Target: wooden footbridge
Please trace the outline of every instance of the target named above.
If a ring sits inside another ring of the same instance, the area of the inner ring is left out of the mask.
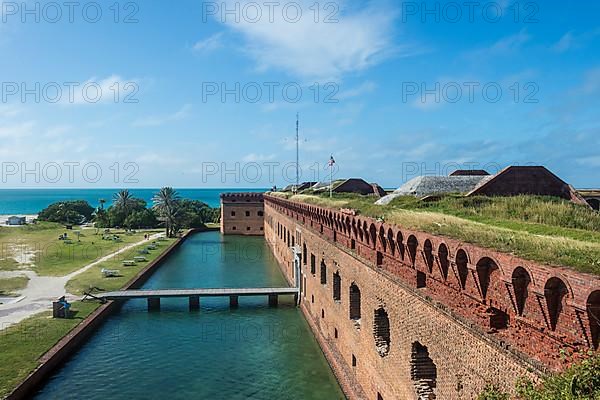
[[[298,304],[299,296],[299,289],[292,287],[287,287],[283,288],[232,288],[176,289],[144,290],[129,290],[99,293],[94,294],[93,297],[103,301],[114,300],[147,299],[149,310],[160,310],[160,298],[189,298],[189,310],[198,310],[200,307],[200,297],[229,297],[230,301],[230,306],[234,308],[238,306],[239,297],[260,296],[267,296],[269,305],[272,306],[277,306],[278,302],[278,297],[282,295],[293,295],[296,304]]]

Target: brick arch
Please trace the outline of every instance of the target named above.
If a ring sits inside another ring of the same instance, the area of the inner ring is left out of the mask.
[[[370,245],[370,234],[368,226],[366,221],[363,221],[363,226],[364,240],[367,245]]]
[[[394,239],[394,234],[392,228],[388,228],[387,235],[387,241],[391,255],[393,256],[395,255],[396,245]]]
[[[409,259],[413,266],[416,264],[418,249],[418,244],[419,244],[417,239],[416,236],[411,234],[408,238],[406,246],[409,254]]]
[[[425,260],[428,271],[431,273],[433,272],[434,254],[433,256],[433,245],[430,239],[426,239],[423,246],[423,253],[425,257]]]
[[[346,235],[350,236],[351,232],[352,232],[352,228],[351,221],[349,216],[346,216],[345,221],[345,231]]]
[[[385,228],[382,224],[379,228],[379,239],[383,252],[387,252],[387,242],[386,237]]]
[[[529,288],[532,282],[531,275],[524,267],[518,266],[513,271],[511,276],[511,280],[515,299],[515,303],[517,314],[521,316],[524,315],[528,297],[529,297]]]
[[[364,235],[362,221],[359,219],[357,219],[357,229],[358,237],[357,237],[362,243],[364,240]]]
[[[498,272],[500,269],[497,263],[492,258],[485,256],[478,261],[476,265],[476,270],[477,276],[479,283],[479,288],[482,299],[486,300],[490,291],[491,287],[495,284],[494,279],[498,277]]]
[[[544,286],[544,295],[546,302],[546,308],[548,319],[548,324],[551,330],[556,330],[561,316],[564,312],[565,306],[565,298],[569,296],[569,291],[567,285],[561,278],[554,276],[547,280]]]
[[[588,318],[588,322],[590,331],[590,336],[592,348],[596,350],[600,349],[600,290],[594,290],[588,297],[586,303],[586,310]]]
[[[437,257],[438,263],[442,277],[446,281],[448,277],[449,267],[450,262],[449,261],[449,252],[448,247],[443,241],[438,247]]]
[[[402,232],[398,229],[396,236],[396,245],[398,249],[398,254],[401,260],[404,261],[405,255],[405,251],[404,238]]]
[[[353,235],[355,239],[358,239],[358,232],[356,220],[357,219],[353,218],[352,219],[351,226],[352,224],[351,230]]]
[[[455,262],[457,268],[457,272],[459,283],[460,288],[464,290],[467,286],[468,277],[469,273],[468,266],[470,259],[468,253],[464,249],[460,248],[456,251]]]

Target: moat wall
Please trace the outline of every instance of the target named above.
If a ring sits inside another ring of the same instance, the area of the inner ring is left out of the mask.
[[[476,397],[486,385],[492,383],[509,392],[514,391],[514,383],[519,377],[527,376],[535,380],[540,376],[543,366],[516,351],[512,351],[501,341],[491,338],[440,305],[398,276],[358,255],[360,249],[344,246],[326,235],[321,224],[315,225],[293,213],[282,212],[281,206],[266,200],[265,205],[265,237],[289,280],[294,281],[294,256],[289,246],[297,246],[301,253],[301,305],[344,389],[351,398],[382,399],[413,399],[432,392],[440,399],[471,399]]]

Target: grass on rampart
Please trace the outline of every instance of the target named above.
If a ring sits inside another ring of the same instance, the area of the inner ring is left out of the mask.
[[[437,201],[424,202],[412,197],[399,197],[386,206],[374,205],[374,197],[345,194],[335,194],[331,200],[328,196],[304,195],[290,196],[292,200],[338,209],[349,208],[358,210],[359,214],[376,218],[407,228],[449,237],[546,264],[570,267],[578,271],[600,275],[600,214],[589,209],[560,199],[535,196],[497,197],[471,197],[447,196]],[[285,194],[275,193],[277,197],[290,197]]]
[[[0,255],[0,270],[10,271],[24,268],[31,269],[43,276],[63,276],[80,268],[129,244],[142,240],[145,234],[159,232],[159,230],[147,231],[138,231],[134,233],[127,233],[123,230],[111,229],[109,235],[118,235],[121,241],[109,240],[103,240],[103,230],[89,229],[81,229],[67,230],[60,224],[41,222],[36,224],[15,228],[0,227],[0,244],[2,251]],[[59,240],[59,236],[67,232],[69,241]],[[81,232],[78,237],[76,231]]]

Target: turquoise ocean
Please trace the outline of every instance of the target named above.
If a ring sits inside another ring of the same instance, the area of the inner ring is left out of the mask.
[[[36,214],[43,209],[54,202],[72,200],[86,200],[94,207],[99,206],[99,199],[105,199],[107,202],[105,207],[109,206],[115,193],[121,189],[109,189],[0,189],[0,215],[25,214]],[[224,192],[242,192],[265,191],[266,189],[189,189],[181,188],[183,189],[176,189],[182,198],[202,201],[213,207],[219,207],[219,195]],[[148,202],[149,206],[153,205],[151,199],[158,189],[130,189],[135,197],[141,198]]]

